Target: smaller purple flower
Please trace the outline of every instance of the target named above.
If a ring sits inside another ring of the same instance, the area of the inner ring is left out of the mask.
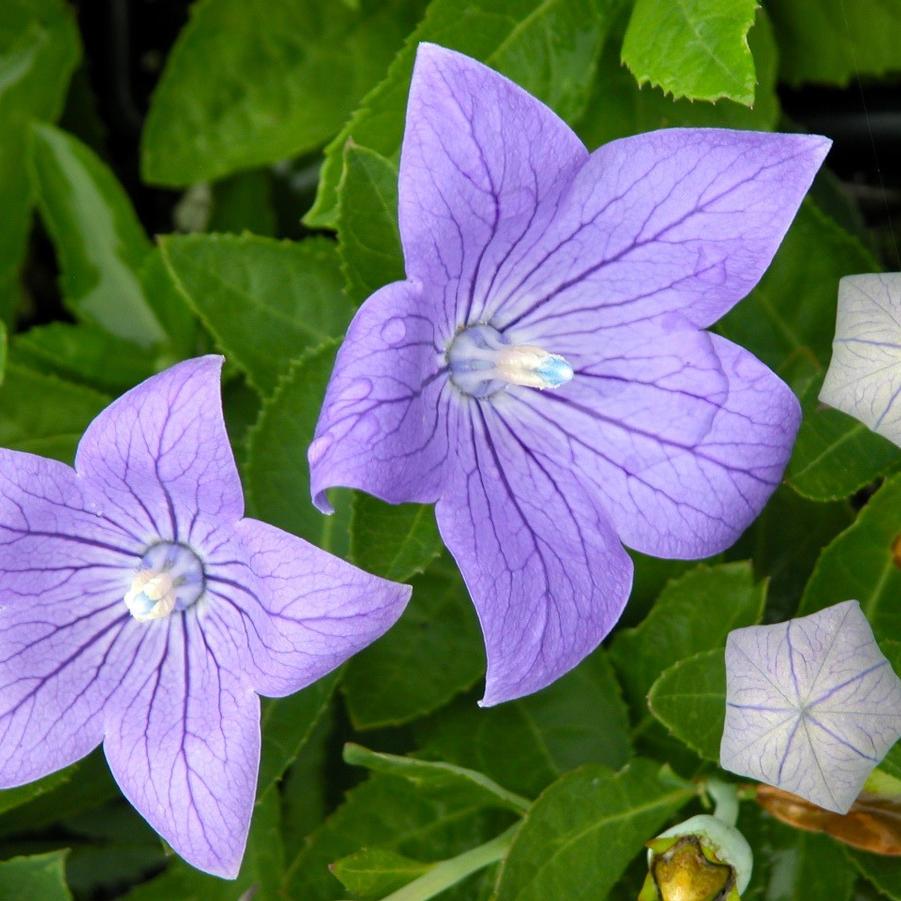
[[[209,356],[180,363],[129,391],[95,418],[80,442],[74,468],[39,456],[0,449],[0,788],[31,782],[75,762],[102,743],[111,771],[126,797],[171,846],[193,866],[232,879],[239,870],[253,808],[260,752],[259,694],[278,697],[295,692],[326,674],[393,625],[403,609],[411,589],[373,577],[278,529],[243,516],[243,492],[224,426],[219,389],[220,357]]]
[[[850,809],[871,772],[901,736],[901,681],[879,648],[857,600],[849,600],[813,614],[776,625],[747,627],[730,632],[726,648],[727,695],[725,723],[719,759],[723,769],[784,789],[826,809],[844,814]]]
[[[832,357],[820,395],[820,400],[858,419],[872,430],[901,446],[901,273],[855,275],[842,278],[839,284],[837,321]]]
[[[436,503],[437,525],[470,590],[485,638],[488,661],[484,705],[495,704],[539,690],[567,672],[596,647],[618,620],[631,589],[632,563],[623,545],[650,555],[686,559],[710,556],[730,546],[757,516],[783,476],[800,420],[799,404],[788,387],[749,352],[706,330],[752,289],[766,269],[830,145],[824,137],[701,129],[670,129],[618,140],[591,153],[551,110],[499,74],[458,53],[422,43],[412,76],[399,174],[399,221],[407,278],[376,291],[356,314],[339,353],[309,454],[314,502],[327,513],[330,486],[359,488],[391,503]]]

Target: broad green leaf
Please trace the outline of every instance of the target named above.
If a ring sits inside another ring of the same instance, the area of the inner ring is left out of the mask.
[[[299,848],[309,833],[324,821],[327,812],[333,805],[331,779],[326,775],[332,771],[334,747],[332,741],[337,704],[326,709],[303,746],[303,751],[288,769],[279,787],[282,800],[283,822],[283,839],[286,847],[292,851]]]
[[[5,0],[0,6],[0,136],[0,182],[3,186],[3,213],[0,219],[0,320],[10,321],[21,295],[18,279],[19,267],[25,252],[31,221],[32,192],[26,164],[30,121],[55,120],[62,109],[68,83],[80,56],[80,40],[74,12],[65,0]]]
[[[852,510],[846,502],[820,503],[806,499],[784,484],[776,490],[761,515],[727,554],[732,559],[752,559],[757,579],[769,579],[766,620],[771,621],[785,620],[794,615],[808,579],[823,548],[852,522]]]
[[[357,10],[326,0],[268,0],[264,12],[243,0],[204,0],[195,5],[190,22],[180,34],[152,100],[142,139],[142,174],[149,183],[184,186],[297,155],[320,146],[338,130],[360,98],[380,78],[405,35],[413,28],[423,8],[423,0],[362,0]]]
[[[828,365],[834,333],[838,279],[846,274],[878,271],[880,265],[860,243],[807,201],[801,207],[771,265],[757,287],[718,323],[717,331],[751,351],[796,388]]]
[[[741,128],[759,130],[769,130],[775,127],[780,111],[775,89],[777,64],[776,49],[771,25],[763,8],[758,8],[756,23],[749,34],[749,44],[754,58],[758,81],[754,105],[750,108],[726,99],[713,103],[699,103],[688,100],[676,100],[650,84],[640,88],[632,75],[620,62],[620,41],[613,35],[606,43],[588,105],[575,129],[588,147],[592,149],[611,140],[662,128],[679,126]]]
[[[756,0],[675,0],[662,4],[654,0],[636,0],[622,46],[622,59],[641,85],[648,82],[677,97],[709,101],[726,98],[751,106],[755,96],[755,70],[747,36],[754,21]]]
[[[884,856],[846,848],[846,853],[849,860],[856,869],[864,878],[875,886],[883,896],[897,901],[901,901],[901,869],[897,857]]]
[[[816,378],[801,398],[804,416],[786,476],[788,482],[798,493],[813,500],[824,501],[846,498],[888,471],[901,465],[901,454],[893,443],[869,430],[864,424],[840,411],[825,406],[817,401],[823,379]]]
[[[90,149],[72,136],[50,125],[35,125],[32,129],[30,163],[40,213],[54,242],[62,271],[62,294],[74,314],[105,329],[114,335],[144,346],[163,343],[167,337],[158,318],[145,296],[139,272],[152,248],[124,191],[111,172]]]
[[[742,804],[737,826],[753,848],[754,858],[751,881],[742,898],[770,901],[813,901],[818,898],[833,901],[851,901],[855,880],[853,871],[842,852],[842,846],[828,836],[789,827],[770,816],[754,804]]]
[[[780,76],[789,83],[816,82],[842,86],[848,84],[854,77],[879,75],[889,72],[901,71],[901,56],[898,51],[898,36],[901,29],[901,5],[891,0],[818,0],[813,5],[802,0],[782,0],[767,6],[773,19],[780,50]]]
[[[334,243],[318,237],[295,243],[247,235],[197,235],[166,237],[161,243],[164,259],[184,297],[215,338],[221,350],[244,370],[249,380],[265,397],[272,393],[290,361],[330,338],[342,335],[353,312],[343,292],[338,255]]]
[[[631,757],[627,714],[614,673],[604,651],[600,648],[569,674],[535,695],[488,709],[479,709],[470,699],[464,699],[421,726],[423,754],[431,759],[440,759],[483,772],[517,793],[532,797],[565,772],[584,763],[599,763],[616,769]]]
[[[331,516],[322,515],[311,505],[306,450],[311,442],[338,345],[336,340],[308,352],[292,364],[272,395],[264,404],[259,420],[249,434],[244,479],[247,502],[252,514],[339,555],[347,552],[350,506],[348,493],[332,492],[336,513]]]
[[[702,564],[667,585],[646,619],[636,628],[618,631],[610,648],[610,656],[620,676],[626,696],[635,709],[644,710],[647,693],[662,670],[693,654],[723,646],[730,630],[759,622],[763,613],[767,585],[763,580],[755,585],[750,563],[740,562],[709,567]]]
[[[507,811],[487,810],[471,796],[462,796],[453,788],[426,795],[406,779],[382,774],[377,774],[347,793],[343,802],[325,822],[311,834],[290,862],[281,888],[283,897],[324,901],[346,897],[341,885],[329,872],[329,864],[361,849],[377,847],[396,852],[410,858],[430,861],[448,858],[481,844],[504,829],[512,820]]]
[[[349,662],[342,686],[352,724],[359,730],[406,723],[438,709],[477,681],[484,673],[484,648],[472,603],[460,576],[450,561],[439,561],[424,574],[413,579],[413,596],[399,622],[375,643],[358,654]]]
[[[365,767],[375,772],[402,777],[410,781],[426,794],[436,791],[452,790],[463,796],[472,796],[473,802],[488,807],[501,807],[517,813],[526,813],[531,801],[509,791],[480,772],[440,761],[433,761],[376,752],[356,744],[349,743],[344,746],[343,755],[345,762],[351,765]]]
[[[551,898],[580,899],[604,898],[634,857],[645,853],[643,843],[654,837],[671,817],[695,795],[692,784],[667,778],[659,763],[637,758],[616,774],[603,767],[589,765],[567,774],[549,787],[532,806],[515,838],[501,869],[497,889],[497,901],[546,901]]]
[[[315,206],[304,219],[309,226],[334,227],[338,218],[338,186],[342,171],[344,146],[349,138],[389,159],[396,159],[402,140],[405,105],[416,48],[421,41],[431,41],[462,52],[495,68],[555,109],[565,120],[576,121],[585,105],[602,42],[611,18],[610,8],[617,4],[614,0],[473,0],[463,5],[456,0],[432,0],[423,19],[388,70],[387,77],[368,94],[334,140],[328,145]]]
[[[381,899],[432,869],[431,865],[414,860],[390,850],[381,848],[363,849],[332,864],[331,871],[351,894],[362,899]]]
[[[0,385],[2,385],[5,375],[7,356],[7,345],[8,341],[7,332],[7,328],[4,322],[0,318]]]
[[[261,721],[262,743],[260,768],[256,793],[261,797],[281,778],[285,771],[302,751],[328,706],[340,677],[341,670],[336,670],[301,691],[284,698],[264,700]]]
[[[663,672],[651,687],[648,702],[651,712],[675,736],[705,759],[718,762],[725,712],[725,665],[724,648],[699,653],[681,661]]]
[[[67,901],[72,898],[65,881],[65,860],[67,852],[63,850],[30,856],[15,857],[6,861],[0,861],[0,901],[24,901],[28,899],[43,901]]]
[[[442,545],[432,506],[414,504],[390,505],[368,495],[357,493],[352,504],[350,559],[361,568],[387,579],[402,582],[424,571],[441,551]]]
[[[28,803],[45,794],[54,790],[68,781],[74,773],[74,766],[59,771],[36,781],[15,788],[0,790],[0,815]]]
[[[108,398],[93,390],[29,370],[11,362],[7,368],[5,380],[0,390],[0,447],[29,452],[58,459],[71,463],[78,442],[86,426],[108,404]]]
[[[17,361],[41,372],[55,375],[112,393],[118,393],[128,389],[154,374],[166,360],[148,349],[140,347],[88,323],[76,324],[57,321],[45,325],[37,326],[13,337],[12,346]]]
[[[405,278],[404,263],[397,223],[397,166],[370,149],[356,145],[349,140],[344,151],[344,167],[338,191],[339,203],[337,226],[341,259],[347,293],[354,303],[360,303],[381,286]]]
[[[798,615],[805,615],[849,599],[858,599],[877,639],[895,639],[901,635],[901,568],[897,551],[901,546],[901,473],[886,481],[868,502],[852,525],[823,550],[805,590]]]

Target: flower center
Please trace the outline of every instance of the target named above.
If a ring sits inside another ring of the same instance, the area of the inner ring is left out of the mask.
[[[175,610],[185,610],[194,604],[203,594],[205,587],[205,576],[202,562],[192,549],[182,544],[164,541],[151,546],[144,555],[130,587],[124,598],[124,602],[134,618],[142,622],[163,618]]]
[[[492,326],[483,324],[469,327],[457,334],[446,353],[452,381],[462,392],[475,397],[487,397],[513,384],[540,389],[557,388],[573,379],[573,368],[563,356],[551,353],[538,346],[512,344]]]

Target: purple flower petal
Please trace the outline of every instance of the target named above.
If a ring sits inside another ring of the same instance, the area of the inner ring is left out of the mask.
[[[193,611],[145,624],[141,646],[106,714],[107,726],[104,749],[112,772],[127,798],[184,859],[196,867],[224,878],[235,878],[240,867],[253,808],[260,751],[259,702],[237,661],[217,657],[205,634],[201,616]]]
[[[380,290],[367,301],[352,321],[338,356],[308,456],[311,464],[311,489],[315,505],[324,512],[332,512],[324,491],[333,484],[364,489],[388,502],[434,502],[442,490],[447,449],[447,427],[443,413],[449,388],[446,378],[437,377],[444,366],[444,349],[438,342],[434,320],[435,307],[431,298],[409,283],[395,283]]]
[[[269,696],[283,696],[297,691],[322,677],[380,636],[397,621],[409,598],[412,588],[372,576],[286,532],[253,519],[244,519],[237,528],[237,539],[248,562],[244,564],[219,565],[213,559],[208,566],[208,590],[211,596],[209,615],[217,624],[206,627],[211,646],[230,648],[240,663],[248,680],[259,693]]]
[[[243,514],[243,493],[223,421],[219,383],[222,357],[210,356],[184,361],[149,379],[116,400],[91,423],[78,446],[75,469],[106,496],[106,513],[146,540],[163,538],[190,543],[195,518],[203,514],[235,523]]]
[[[618,620],[631,588],[632,565],[602,509],[595,503],[566,459],[561,461],[555,441],[535,440],[528,428],[528,411],[512,401],[483,409],[473,402],[459,409],[456,479],[436,508],[440,533],[455,557],[474,600],[485,638],[488,661],[485,695],[481,703],[486,706],[531,693],[553,682],[593,650]],[[529,444],[523,441],[521,434],[530,434]]]
[[[846,601],[811,615],[775,625],[743,628],[731,632],[726,646],[727,706],[720,756],[724,769],[788,790],[826,809],[844,813],[849,810],[871,772],[901,735],[901,682],[875,642],[872,631],[857,601]]]
[[[461,54],[425,42],[419,46],[409,97],[399,182],[399,220],[408,277],[428,286],[430,302],[441,305],[445,338],[461,322],[479,318],[486,300],[494,294],[496,281],[526,259],[556,212],[561,193],[589,154],[576,136],[552,111],[515,84]]]
[[[591,335],[616,325],[645,322],[677,311],[698,327],[710,326],[756,285],[775,253],[831,143],[823,137],[702,129],[668,129],[615,141],[594,152],[575,177],[555,219],[515,276],[500,282],[486,308],[500,328],[516,328],[517,341],[550,340],[559,333],[582,332],[582,344],[590,348]]]
[[[103,735],[103,705],[118,685],[124,667],[117,653],[132,643],[131,618],[120,601],[131,579],[135,548],[133,540],[98,513],[100,504],[69,466],[29,454],[0,450],[0,785],[8,787],[28,782],[75,762],[99,744]]]
[[[692,330],[667,332],[645,329],[636,334],[615,332],[615,339],[600,346],[563,392],[522,392],[516,396],[534,414],[527,419],[529,435],[546,429],[560,438],[559,460],[581,473],[601,502],[624,543],[642,552],[670,558],[694,558],[712,555],[730,546],[759,513],[782,478],[800,422],[800,404],[787,386],[749,353],[717,335]]]

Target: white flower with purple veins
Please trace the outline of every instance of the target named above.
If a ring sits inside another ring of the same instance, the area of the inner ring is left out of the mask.
[[[126,797],[178,853],[197,868],[234,878],[242,860],[255,794],[260,750],[259,695],[285,696],[317,680],[392,626],[409,598],[409,588],[372,577],[281,530],[243,516],[243,494],[222,418],[219,383],[221,358],[209,356],[180,363],[131,390],[95,418],[80,442],[74,467],[30,454],[0,449],[0,788],[33,781],[79,760],[102,742],[110,768]]]
[[[489,656],[484,704],[493,704],[538,690],[562,675],[595,648],[618,619],[631,589],[632,563],[622,544],[648,554],[674,558],[703,558],[730,546],[759,513],[781,478],[799,425],[799,405],[789,389],[749,352],[705,330],[751,290],[767,267],[829,147],[827,138],[707,129],[671,129],[619,140],[590,153],[555,113],[501,75],[458,53],[424,43],[419,49],[411,85],[399,175],[399,222],[408,280],[388,285],[368,299],[353,321],[338,356],[309,455],[315,503],[328,512],[326,489],[339,485],[361,489],[392,503],[437,502],[438,529],[461,569],[479,614]]]
[[[719,758],[723,769],[784,789],[828,810],[847,813],[870,774],[901,735],[901,682],[880,650],[858,602],[851,599],[808,616],[775,625],[747,627],[730,632],[726,648],[727,693],[725,722]]]
[[[831,362],[820,395],[821,401],[858,419],[872,429],[901,447],[901,273],[855,275],[842,278],[839,284],[837,322]]]

